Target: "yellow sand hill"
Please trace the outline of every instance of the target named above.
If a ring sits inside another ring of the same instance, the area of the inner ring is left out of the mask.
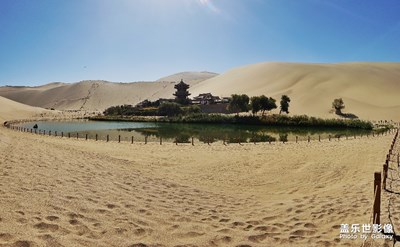
[[[172,98],[175,83],[181,78],[191,85],[190,91],[192,97],[206,92],[221,96],[229,96],[234,93],[244,93],[251,96],[264,94],[275,98],[279,101],[282,94],[288,94],[292,100],[290,107],[290,114],[304,114],[322,117],[336,117],[330,113],[332,100],[340,97],[344,100],[346,108],[344,112],[354,114],[362,119],[377,120],[391,120],[400,121],[400,104],[398,100],[398,92],[400,92],[400,63],[352,63],[330,64],[278,63],[260,63],[236,68],[218,76],[208,72],[195,72],[181,73],[166,77],[154,82],[116,83],[101,81],[86,81],[72,84],[54,83],[39,87],[0,87],[0,95],[25,104],[47,108],[81,110],[103,110],[109,106],[125,104],[136,104],[146,99],[153,100],[160,98]]]
[[[323,64],[279,63],[260,63],[233,69],[225,73],[205,81],[191,88],[192,95],[205,92],[210,92],[217,95],[226,96],[235,93],[245,93],[251,96],[264,94],[275,98],[279,101],[282,94],[288,94],[292,100],[290,110],[291,114],[305,114],[324,117],[335,117],[329,113],[333,99],[340,97],[344,100],[346,108],[345,112],[354,114],[363,119],[383,119],[400,121],[400,103],[398,99],[400,90],[400,63],[357,63]]]
[[[6,97],[15,101],[34,106],[46,108],[54,108],[58,110],[75,110],[102,111],[110,106],[126,104],[136,104],[146,99],[153,100],[160,98],[171,98],[174,91],[174,85],[182,79],[191,86],[216,75],[216,74],[208,72],[184,72],[159,79],[158,81],[152,82],[114,83],[105,81],[93,80],[70,84],[64,83],[52,83],[37,87],[11,87],[13,86],[0,87],[0,96]]]
[[[8,120],[22,119],[31,117],[37,114],[44,112],[46,110],[36,107],[34,107],[26,105],[7,99],[3,97],[0,97],[0,119],[1,123]]]

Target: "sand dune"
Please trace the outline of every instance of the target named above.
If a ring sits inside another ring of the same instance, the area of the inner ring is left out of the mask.
[[[110,106],[126,104],[136,104],[146,99],[153,100],[160,98],[171,98],[174,91],[174,87],[175,83],[180,81],[181,78],[190,85],[194,85],[215,75],[214,73],[204,72],[185,72],[162,78],[159,81],[153,82],[113,83],[105,81],[84,81],[77,83],[70,84],[64,83],[52,83],[37,87],[0,87],[0,95],[25,104],[46,108],[54,108],[60,110],[77,110],[102,111]]]
[[[165,77],[161,78],[156,81],[178,82],[181,80],[183,80],[193,86],[201,82],[214,77],[218,75],[218,74],[211,72],[207,72],[203,71],[205,72],[184,72],[175,74]]]
[[[154,82],[116,83],[101,81],[88,81],[72,84],[55,83],[39,87],[0,87],[0,95],[22,103],[46,108],[99,111],[113,105],[134,104],[146,99],[171,98],[174,91],[174,81],[178,81],[182,78],[191,85],[190,91],[193,96],[209,91],[215,95],[228,96],[234,93],[245,93],[251,96],[263,94],[279,99],[282,94],[288,94],[292,100],[290,108],[291,114],[305,114],[322,117],[336,117],[329,113],[333,99],[340,97],[344,99],[346,107],[345,112],[354,114],[360,118],[374,120],[391,120],[400,121],[400,103],[397,98],[400,90],[400,63],[358,63],[324,64],[276,63],[260,63],[233,69],[216,77],[214,73],[202,72],[179,73]]]
[[[26,105],[7,99],[3,97],[0,97],[0,121],[1,123],[8,120],[24,119],[29,118],[35,115],[48,112],[44,109],[36,107],[34,107]]]
[[[292,99],[290,110],[292,114],[305,114],[326,117],[333,117],[329,113],[333,99],[340,97],[344,100],[346,107],[345,111],[356,115],[364,119],[386,119],[400,121],[400,102],[397,97],[400,90],[400,63],[358,63],[324,64],[275,63],[260,63],[234,69],[196,85],[191,90],[193,95],[204,92],[211,92],[218,95],[227,96],[234,93],[246,93],[251,96],[263,94],[279,99],[282,94],[288,94]]]

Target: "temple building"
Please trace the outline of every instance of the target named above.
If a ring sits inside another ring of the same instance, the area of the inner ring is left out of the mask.
[[[180,104],[186,105],[190,103],[190,101],[188,98],[189,95],[190,97],[190,93],[188,91],[189,85],[183,82],[183,80],[181,80],[180,83],[177,84],[173,87],[177,90],[176,91],[173,95],[175,96],[175,101]]]

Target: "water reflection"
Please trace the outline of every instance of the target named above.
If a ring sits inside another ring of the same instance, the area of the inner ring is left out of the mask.
[[[191,143],[193,139],[205,143],[213,143],[217,142],[232,143],[241,143],[274,142],[303,141],[333,138],[351,137],[363,135],[372,135],[373,131],[348,129],[299,128],[289,127],[277,127],[246,125],[212,124],[185,124],[163,123],[107,122],[84,121],[68,122],[59,122],[55,121],[49,122],[25,123],[20,126],[30,128],[35,124],[38,124],[38,131],[44,130],[61,133],[66,137],[69,133],[71,137],[77,134],[82,138],[94,139],[101,140],[107,140],[107,135],[109,141],[127,141],[125,142],[140,141],[157,142],[161,139],[164,141],[180,143]]]

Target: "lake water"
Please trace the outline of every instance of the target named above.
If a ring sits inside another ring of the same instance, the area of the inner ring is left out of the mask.
[[[299,141],[308,140],[308,136],[312,140],[332,138],[343,137],[347,136],[351,137],[370,134],[372,135],[371,131],[364,130],[344,129],[298,128],[258,126],[250,125],[216,124],[193,124],[171,123],[135,122],[99,121],[92,121],[82,120],[80,121],[43,121],[31,122],[19,124],[19,126],[30,130],[36,123],[38,126],[37,132],[41,132],[46,131],[46,135],[51,131],[52,136],[56,133],[60,136],[62,131],[64,136],[78,137],[82,138],[95,139],[97,134],[98,140],[106,140],[108,134],[110,141],[117,141],[120,135],[121,141],[138,141],[143,142],[146,138],[148,142],[158,142],[161,136],[163,141],[170,142],[189,143],[192,139],[206,143],[220,142],[225,141],[229,143],[264,142],[287,141],[295,141],[297,137]]]

